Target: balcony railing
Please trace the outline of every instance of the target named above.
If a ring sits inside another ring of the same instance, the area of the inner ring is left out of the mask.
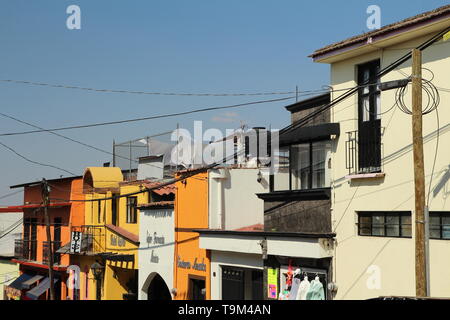
[[[363,138],[358,130],[347,132],[347,140],[345,143],[345,148],[346,152],[345,154],[346,168],[349,172],[349,174],[358,174],[382,172],[383,146],[381,139],[383,134],[384,128],[380,128],[380,130],[374,130],[369,134],[367,134]]]
[[[14,254],[17,259],[25,260],[36,261],[37,253],[37,241],[35,240],[28,240],[18,239],[16,240],[15,241],[15,250]]]
[[[79,250],[79,252],[75,252],[71,251],[71,253],[78,253],[91,255],[99,253],[105,252],[106,246],[106,234],[105,227],[100,225],[84,225],[82,226],[76,226],[72,227],[71,232],[81,232],[81,244]]]
[[[54,264],[59,265],[61,261],[60,258],[61,257],[60,253],[55,252],[61,247],[61,242],[59,241],[52,241],[53,262]],[[49,254],[49,243],[51,243],[47,241],[43,241],[43,263],[48,263],[50,255]]]

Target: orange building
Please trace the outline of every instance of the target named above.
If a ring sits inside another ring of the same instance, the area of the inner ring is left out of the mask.
[[[23,299],[44,300],[49,298],[48,260],[49,256],[49,244],[47,238],[42,195],[41,190],[41,181],[12,186],[11,188],[24,188],[24,205],[10,208],[23,210],[23,230],[22,239],[15,242],[15,257],[14,261],[20,265],[20,276],[7,289],[8,296],[13,299]],[[67,269],[72,263],[70,256],[66,251],[61,249],[70,242],[70,230],[72,225],[82,225],[84,221],[84,212],[85,204],[81,202],[73,202],[73,200],[85,200],[82,191],[82,177],[69,177],[65,178],[47,180],[50,187],[50,201],[48,212],[50,223],[54,265],[53,264],[55,296],[55,300],[76,299],[79,293],[75,287],[68,288],[67,283],[68,276]]]
[[[176,183],[175,212],[175,225],[174,282],[174,299],[179,300],[199,300],[210,299],[210,258],[207,250],[199,248],[199,234],[193,230],[208,227],[208,173],[199,173]]]

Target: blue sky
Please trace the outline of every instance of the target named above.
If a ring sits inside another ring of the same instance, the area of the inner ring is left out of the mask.
[[[367,1],[363,0],[329,1],[254,1],[221,0],[176,1],[136,0],[131,1],[81,0],[64,1],[42,0],[38,1],[10,0],[0,2],[1,78],[114,89],[171,92],[239,92],[294,91],[297,84],[300,90],[319,89],[330,82],[328,65],[315,64],[307,56],[320,47],[366,31],[366,8],[373,4],[381,6],[382,26],[449,3],[448,1],[428,0]],[[219,106],[257,100],[262,97],[170,97],[101,93],[20,85],[0,82],[1,112],[43,127],[54,127],[133,118],[214,106]],[[194,120],[203,120],[204,127],[237,128],[242,120],[250,126],[268,126],[280,128],[289,124],[289,113],[282,107],[289,103],[280,102],[221,112],[210,112],[177,118],[171,118],[123,125],[66,131],[60,133],[104,149],[111,150],[112,140],[122,141],[174,129],[178,122],[182,127],[191,128]],[[99,165],[111,159],[106,155],[45,133],[1,138],[0,140],[31,159],[65,168],[80,175],[86,166]],[[1,168],[0,197],[11,192],[10,185],[47,178],[54,178],[66,173],[26,162],[0,146]],[[81,30],[67,30],[66,25],[66,9],[71,3],[81,7]],[[0,133],[31,129],[11,120],[0,117]],[[22,200],[20,195],[0,199],[0,205],[20,204]]]

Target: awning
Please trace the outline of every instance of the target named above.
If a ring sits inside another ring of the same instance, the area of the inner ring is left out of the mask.
[[[70,251],[70,242],[67,243],[59,248],[60,249],[56,250],[56,253],[63,254],[69,253]]]
[[[279,144],[281,147],[286,146],[293,144],[330,139],[331,135],[340,135],[340,127],[339,123],[324,123],[320,124],[306,127],[302,126],[295,128],[290,131],[284,133],[280,133],[280,137]]]
[[[21,275],[15,280],[10,284],[7,286],[18,290],[20,290],[24,289],[23,287],[23,283],[33,278],[33,276],[25,273],[24,273]]]
[[[45,277],[41,275],[37,275],[35,276],[34,276],[30,279],[23,282],[22,284],[22,288],[25,289],[30,289],[31,285],[32,285],[43,278]]]
[[[34,288],[28,291],[26,294],[27,297],[33,300],[37,300],[40,296],[48,290],[50,286],[50,280],[48,277],[43,280]],[[59,279],[54,279],[54,283],[56,283],[58,280]]]

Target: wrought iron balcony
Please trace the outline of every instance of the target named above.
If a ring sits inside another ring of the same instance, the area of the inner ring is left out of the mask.
[[[92,255],[100,253],[105,252],[106,246],[106,234],[105,227],[101,225],[85,225],[81,226],[75,226],[71,228],[71,232],[81,232],[81,242],[78,248],[70,248],[70,253],[78,253],[83,254]]]
[[[375,130],[371,130],[367,132],[355,131],[346,132],[347,136],[347,140],[345,143],[345,148],[346,152],[345,154],[346,168],[349,172],[349,174],[358,174],[382,172],[383,145],[381,138],[383,134],[384,128],[379,128]]]
[[[59,241],[52,241],[53,262],[54,264],[59,265],[61,261],[60,258],[61,257],[60,253],[57,253],[57,251],[61,246],[61,242]],[[43,263],[48,263],[50,255],[49,254],[50,250],[49,249],[49,243],[51,243],[47,241],[43,241]]]
[[[28,240],[19,239],[15,240],[15,247],[14,256],[18,259],[25,260],[36,261],[37,253],[37,240]]]

